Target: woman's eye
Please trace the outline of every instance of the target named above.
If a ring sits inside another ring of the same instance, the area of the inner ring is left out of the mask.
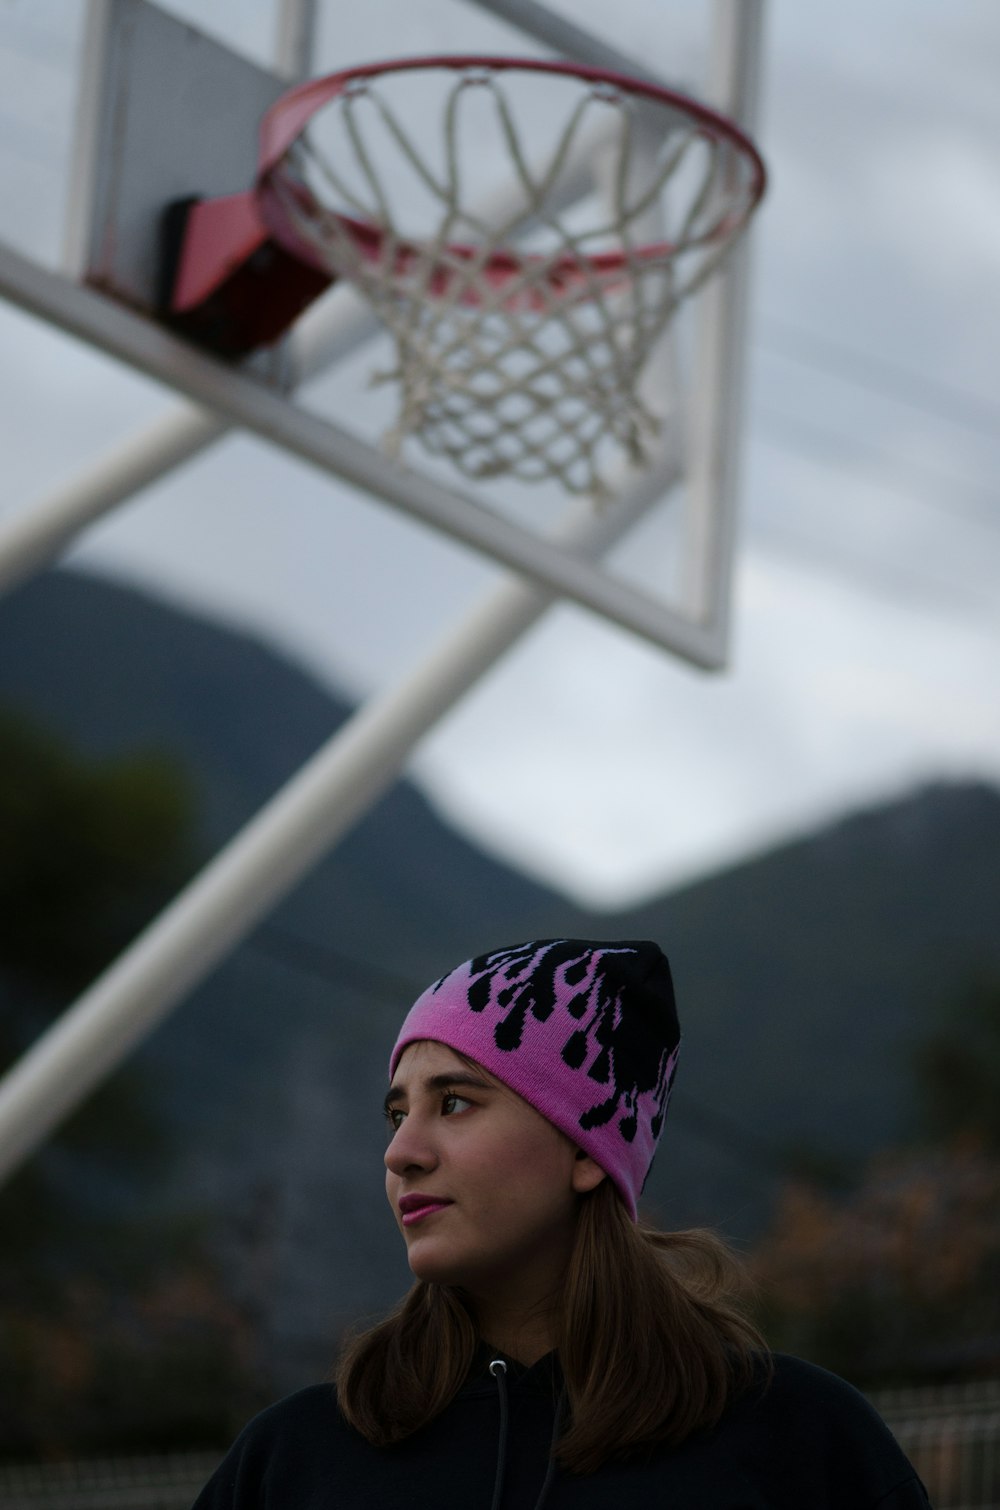
[[[455,1110],[469,1107],[472,1103],[462,1097],[452,1093],[448,1093],[443,1097],[442,1104],[442,1110],[446,1115]]]
[[[397,1131],[405,1114],[405,1113],[397,1109],[387,1109],[384,1113],[385,1118],[392,1132]]]

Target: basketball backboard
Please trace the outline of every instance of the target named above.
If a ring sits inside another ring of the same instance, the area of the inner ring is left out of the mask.
[[[614,42],[540,6],[503,0],[441,0],[403,9],[390,0],[377,11],[335,25],[326,6],[297,3],[254,8],[256,50],[260,53],[265,10],[286,51],[280,69],[245,54],[250,33],[246,11],[213,7],[211,36],[204,31],[202,13],[187,5],[155,6],[148,0],[90,0],[77,38],[78,96],[69,155],[66,265],[73,278],[148,316],[162,300],[162,227],[165,208],[178,199],[239,192],[252,182],[258,120],[296,71],[287,39],[312,35],[310,73],[357,63],[385,49],[386,21],[392,22],[393,48],[498,51],[539,59],[559,51],[621,70],[648,71],[617,48],[627,29]],[[619,592],[599,567],[583,572],[605,577],[597,592],[570,593],[604,612],[616,600],[615,618],[702,666],[718,666],[725,658],[731,554],[732,483],[736,406],[729,401],[738,369],[739,319],[728,315],[718,291],[677,322],[651,370],[668,431],[653,471],[672,495],[661,574],[656,577],[644,549],[640,588],[651,586],[644,612],[637,612],[636,583]],[[676,74],[665,80],[723,108],[746,114],[753,98],[756,32],[747,22],[760,7],[720,0],[713,6],[677,6]],[[458,537],[564,591],[575,573],[551,575],[546,564],[547,540],[533,547],[532,530],[547,531],[559,513],[560,489],[542,487],[523,497],[515,486],[485,482],[463,498],[473,506]],[[381,437],[392,427],[393,411],[386,391],[360,397],[358,383],[386,364],[376,322],[360,320],[355,308],[349,347],[372,343],[344,372],[351,399],[350,428],[370,453],[363,464],[365,486],[396,506],[409,507],[414,489],[394,487],[382,468]],[[509,164],[483,160],[483,203],[502,203],[509,186]],[[426,476],[428,488],[454,488],[454,474],[409,453],[404,460]],[[289,383],[289,364],[266,356],[254,362],[255,375]],[[496,531],[474,517],[488,512],[518,532],[494,551]],[[635,469],[623,465],[612,493],[635,485]],[[336,403],[337,375],[330,371],[323,388]],[[444,529],[441,509],[420,516]],[[683,471],[688,486],[668,488]]]
[[[257,123],[288,83],[218,41],[143,0],[99,0],[87,8],[67,230],[66,267],[71,274],[143,313],[154,314],[159,301],[161,223],[166,205],[185,196],[224,194],[251,181],[255,165]]]

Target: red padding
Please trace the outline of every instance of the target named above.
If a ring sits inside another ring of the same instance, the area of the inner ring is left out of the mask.
[[[302,262],[275,240],[258,213],[255,195],[254,191],[189,203],[182,228],[173,228],[173,236],[180,230],[180,249],[164,314],[171,325],[221,356],[236,358],[279,339],[306,306],[332,283],[332,274]]]

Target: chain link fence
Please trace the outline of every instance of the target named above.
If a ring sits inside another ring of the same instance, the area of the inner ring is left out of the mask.
[[[963,1385],[881,1392],[870,1397],[924,1481],[934,1510],[1000,1510],[1000,1381],[979,1382]]]
[[[194,1499],[219,1462],[221,1452],[161,1454],[41,1464],[0,1464],[0,1510],[189,1510]]]
[[[879,1393],[871,1398],[925,1482],[934,1510],[1000,1510],[1000,1381]],[[0,1510],[189,1510],[195,1497],[217,1464],[222,1453],[190,1453],[87,1460],[57,1464],[0,1464]]]

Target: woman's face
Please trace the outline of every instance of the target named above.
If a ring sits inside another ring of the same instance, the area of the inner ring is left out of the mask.
[[[571,1252],[579,1195],[599,1184],[605,1173],[528,1103],[483,1070],[434,1040],[423,1040],[409,1045],[401,1056],[386,1102],[391,1138],[385,1155],[387,1196],[405,1240],[411,1271],[422,1280],[461,1286],[474,1294],[488,1294],[492,1286],[522,1277],[526,1294],[557,1283]]]

